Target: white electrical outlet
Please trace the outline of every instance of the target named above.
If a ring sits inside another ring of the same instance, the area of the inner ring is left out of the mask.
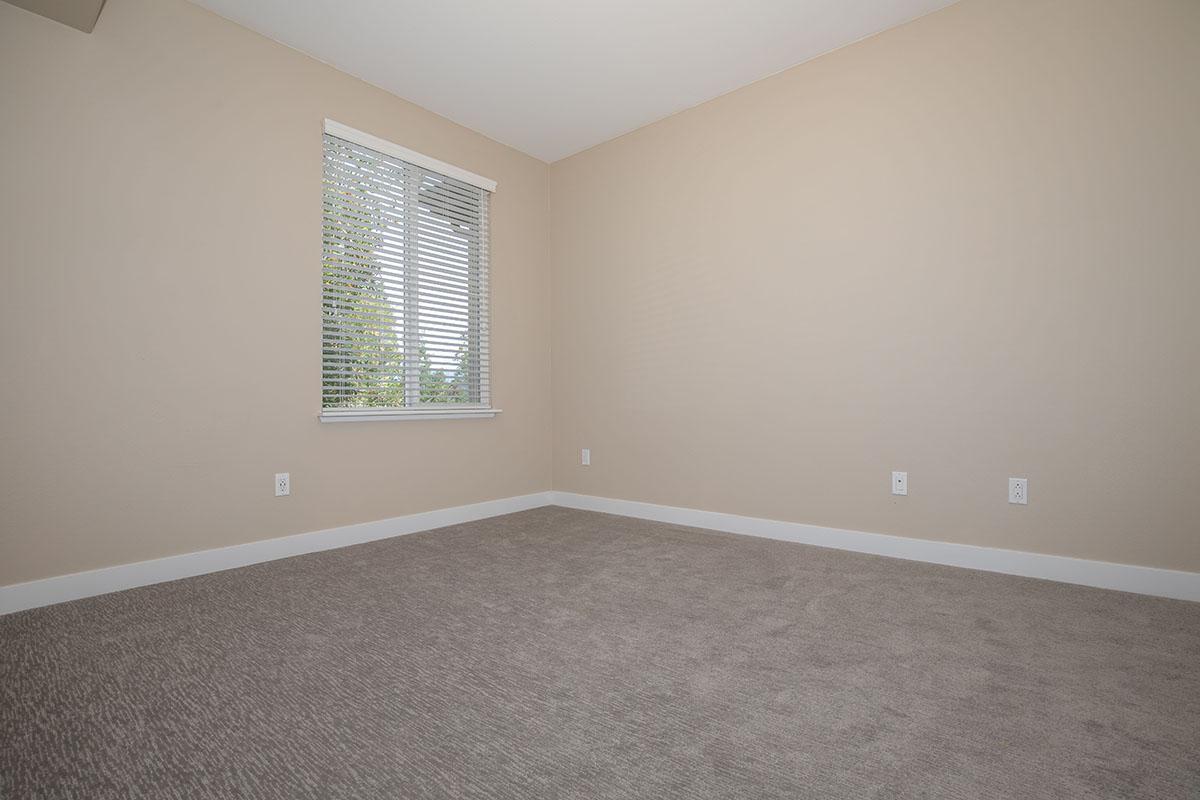
[[[906,496],[908,492],[908,481],[906,472],[892,471],[892,494],[897,495]]]
[[[581,450],[581,465],[586,466],[590,466],[590,449],[585,448]]]
[[[1028,505],[1028,482],[1026,478],[1015,478],[1009,477],[1008,503],[1015,504]]]
[[[290,495],[290,473],[277,473],[275,476],[275,497]]]

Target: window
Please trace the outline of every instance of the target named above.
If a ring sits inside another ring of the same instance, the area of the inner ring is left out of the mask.
[[[488,201],[496,183],[328,120],[324,136],[324,188],[322,326],[322,421],[425,417],[489,416],[497,412],[490,406],[488,326]]]

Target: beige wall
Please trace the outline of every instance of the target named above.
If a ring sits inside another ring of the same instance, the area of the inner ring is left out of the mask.
[[[556,489],[884,533],[1189,570],[1200,570],[1200,49],[1200,4],[1192,0],[966,0],[959,5],[859,43],[551,166],[551,255],[553,266],[554,483]],[[1007,476],[1030,478],[1030,506],[1007,505]],[[888,479],[892,469],[909,471],[910,496],[892,498]],[[591,447],[592,467],[578,466],[581,447]]]
[[[0,408],[0,584],[551,488],[848,528],[1183,569],[1200,570],[1200,224],[1200,5],[1190,0],[968,0],[553,165],[538,162],[179,0],[111,0],[90,37],[0,2]],[[319,425],[320,121],[327,116],[500,181],[492,212],[495,420]],[[1030,506],[1005,503],[1007,476],[1030,477]],[[887,491],[891,469],[910,472],[911,496],[894,500]],[[293,496],[273,498],[272,473],[292,472]],[[593,467],[578,466],[579,448],[592,448]]]
[[[110,0],[93,34],[87,35],[0,2],[0,255],[0,584],[547,489],[550,482],[547,166],[180,0]],[[326,116],[500,181],[492,206],[494,393],[502,414],[491,420],[319,425],[319,403],[321,130]],[[276,471],[292,472],[293,496],[275,499],[271,480]]]

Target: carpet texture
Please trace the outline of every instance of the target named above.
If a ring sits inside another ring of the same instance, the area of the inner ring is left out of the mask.
[[[676,798],[1200,798],[1200,605],[835,551],[552,507],[0,617],[0,797],[9,798]]]

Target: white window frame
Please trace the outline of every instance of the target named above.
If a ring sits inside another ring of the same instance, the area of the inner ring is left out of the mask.
[[[493,194],[499,184],[495,181],[348,126],[330,119],[324,119],[324,132],[331,135],[423,168],[470,184]],[[492,406],[489,390],[487,405],[481,407],[413,408],[356,408],[350,409],[322,408],[319,414],[320,422],[354,422],[400,420],[463,419],[489,418],[501,412]],[[490,305],[490,295],[481,300]]]

